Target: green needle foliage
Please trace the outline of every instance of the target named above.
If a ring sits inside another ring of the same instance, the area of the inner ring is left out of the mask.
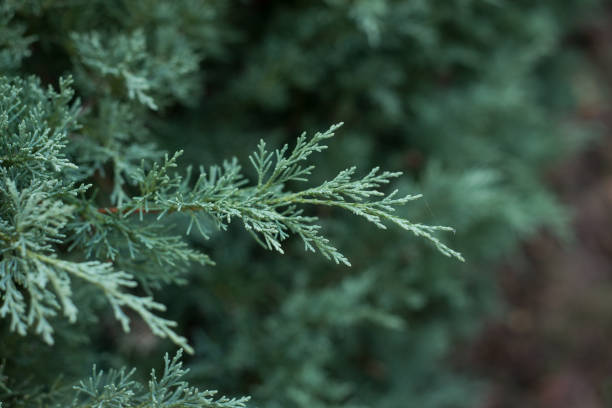
[[[98,370],[94,367],[92,376],[73,388],[78,392],[74,403],[70,407],[106,406],[155,408],[162,407],[192,407],[215,408],[243,408],[247,406],[248,397],[230,399],[226,397],[215,398],[216,391],[200,391],[196,388],[188,385],[183,378],[188,371],[182,367],[180,350],[171,360],[167,354],[164,357],[164,368],[160,378],[158,379],[153,369],[147,387],[133,379],[134,369],[128,371],[124,368],[117,370],[111,370],[107,373]]]
[[[512,251],[519,241],[545,226],[561,235],[567,215],[540,179],[544,166],[584,142],[586,133],[562,121],[573,102],[570,95],[557,95],[580,64],[560,46],[563,34],[571,29],[585,1],[539,2],[495,0],[324,0],[319,2],[260,0],[0,0],[0,362],[0,406],[5,407],[288,407],[327,408],[420,406],[442,408],[474,406],[480,394],[478,382],[442,363],[457,343],[466,339],[497,303],[490,267]],[[138,370],[111,367],[157,366],[165,352],[164,365],[145,379]],[[254,398],[218,398],[214,391],[199,391],[196,384]],[[180,351],[169,359],[170,347]]]
[[[309,140],[305,133],[299,137],[293,150],[288,154],[288,145],[273,152],[266,151],[264,140],[259,143],[257,152],[250,156],[250,160],[257,172],[257,186],[249,186],[236,159],[224,162],[222,166],[212,166],[207,173],[202,168],[193,187],[186,183],[190,178],[169,174],[169,170],[176,165],[177,153],[171,158],[166,157],[162,165],[154,164],[150,171],[142,170],[133,176],[138,183],[141,194],[117,208],[115,212],[127,217],[137,212],[141,218],[147,213],[159,213],[158,220],[168,213],[180,212],[189,213],[190,221],[187,234],[194,224],[205,238],[209,235],[198,220],[199,212],[212,217],[217,228],[224,230],[233,218],[239,218],[244,226],[265,248],[283,253],[281,242],[289,237],[290,233],[300,236],[307,250],[320,252],[328,259],[350,266],[349,261],[319,233],[321,226],[316,224],[317,217],[303,215],[303,204],[320,205],[342,208],[364,218],[382,229],[386,229],[385,222],[395,224],[406,230],[430,240],[445,255],[463,259],[459,253],[452,250],[431,234],[438,230],[452,231],[450,227],[431,226],[415,224],[393,214],[395,207],[421,197],[415,194],[395,199],[396,190],[386,196],[377,189],[392,179],[401,176],[400,172],[379,172],[378,168],[373,169],[361,179],[352,179],[357,168],[353,167],[342,171],[330,181],[325,181],[319,186],[295,192],[283,190],[286,183],[298,181],[305,182],[315,166],[302,164],[313,153],[327,149],[320,142],[333,136],[338,124],[322,133],[317,133]],[[377,201],[371,197],[382,197]]]
[[[322,185],[296,192],[284,191],[285,184],[294,181],[306,181],[315,165],[303,165],[310,155],[326,148],[321,142],[332,137],[338,125],[309,139],[304,134],[298,138],[295,148],[287,155],[288,145],[274,152],[267,152],[263,140],[251,160],[257,172],[257,186],[248,186],[237,160],[227,161],[221,166],[212,166],[208,172],[201,171],[192,187],[189,168],[187,178],[173,172],[179,153],[152,164],[144,162],[127,177],[135,181],[138,193],[133,198],[126,195],[117,207],[98,209],[84,196],[90,186],[74,174],[66,174],[66,170],[79,168],[66,158],[65,148],[69,125],[76,127],[78,103],[69,104],[73,94],[65,80],[60,84],[60,93],[42,91],[35,80],[22,81],[3,77],[4,100],[2,149],[1,186],[3,216],[0,220],[3,257],[0,261],[2,300],[1,317],[10,316],[10,329],[24,336],[30,327],[48,343],[53,345],[53,328],[49,320],[60,312],[71,322],[76,322],[78,309],[72,301],[71,279],[76,278],[95,286],[103,293],[124,330],[129,331],[129,318],[122,308],[127,308],[138,314],[156,335],[166,337],[189,352],[193,352],[186,339],[175,332],[176,323],[155,314],[167,308],[148,296],[134,295],[128,290],[138,285],[133,275],[115,268],[113,264],[121,254],[121,245],[127,246],[130,259],[143,256],[143,252],[155,252],[162,267],[195,261],[204,264],[211,262],[207,256],[196,252],[174,237],[158,237],[141,224],[159,222],[167,213],[186,213],[190,219],[189,230],[194,223],[205,238],[209,234],[199,220],[204,216],[211,218],[218,229],[225,230],[233,218],[239,218],[245,227],[265,248],[282,252],[281,242],[293,234],[300,237],[308,250],[321,252],[327,258],[350,266],[348,260],[319,232],[318,217],[303,215],[302,204],[313,204],[342,207],[384,229],[387,221],[432,241],[444,254],[462,259],[460,254],[447,247],[431,234],[435,231],[451,229],[415,224],[392,214],[396,207],[419,197],[410,195],[394,199],[397,190],[386,196],[376,189],[401,173],[379,172],[377,167],[361,179],[353,180],[354,167],[344,171]],[[20,96],[26,86],[48,103],[31,106]],[[55,247],[70,244],[68,254],[84,253],[83,261],[60,259]],[[131,215],[140,215],[135,229],[131,227]],[[154,218],[143,216],[151,213],[159,214]],[[113,230],[122,238],[111,237]],[[380,200],[367,200],[382,196]]]

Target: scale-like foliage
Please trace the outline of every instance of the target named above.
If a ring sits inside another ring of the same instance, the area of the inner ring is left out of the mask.
[[[6,134],[3,141],[0,191],[3,195],[2,238],[3,243],[1,264],[3,300],[0,316],[10,316],[12,329],[25,336],[28,327],[34,327],[47,343],[53,343],[53,329],[49,320],[59,309],[70,322],[77,321],[77,308],[71,300],[71,277],[80,279],[99,288],[104,294],[125,331],[129,330],[129,318],[121,308],[128,308],[137,313],[158,336],[167,337],[191,352],[185,338],[178,335],[172,328],[177,324],[154,314],[166,308],[149,297],[140,297],[127,292],[136,285],[133,274],[115,269],[113,263],[122,258],[121,247],[127,247],[129,259],[153,254],[163,269],[195,261],[202,264],[211,263],[207,257],[194,251],[175,237],[154,235],[148,225],[143,226],[144,214],[157,213],[157,217],[146,222],[158,222],[167,213],[186,213],[206,236],[198,218],[203,214],[213,218],[218,229],[225,229],[232,218],[239,218],[265,247],[283,252],[280,243],[292,233],[299,236],[309,250],[317,249],[327,258],[350,265],[347,259],[320,234],[316,217],[302,215],[299,205],[314,204],[341,207],[363,217],[381,228],[386,228],[384,222],[390,222],[432,241],[444,254],[461,258],[459,254],[438,241],[431,232],[450,228],[414,224],[392,214],[395,206],[404,204],[419,196],[394,197],[395,192],[379,200],[366,201],[369,197],[384,196],[377,188],[400,174],[373,170],[362,179],[352,180],[353,168],[341,172],[333,179],[319,186],[296,192],[283,191],[286,182],[305,181],[315,166],[302,166],[312,153],[327,148],[319,142],[332,137],[337,125],[308,139],[302,134],[291,154],[286,154],[288,146],[269,154],[262,141],[251,159],[258,173],[258,185],[249,187],[236,160],[224,163],[223,168],[214,165],[207,174],[203,170],[192,187],[186,178],[170,171],[176,166],[177,154],[161,163],[153,163],[148,170],[143,167],[134,170],[132,177],[138,183],[139,193],[117,207],[98,209],[82,196],[89,186],[69,179],[64,169],[78,168],[64,155],[67,126],[75,121],[75,109],[64,108],[73,95],[63,81],[60,94],[48,91],[49,107],[31,106],[18,97],[21,90],[5,79],[4,123]],[[85,250],[85,260],[81,262],[57,258],[54,245],[70,243],[70,252]],[[137,213],[140,219],[135,228],[126,220]],[[30,89],[42,96],[35,82],[29,81]]]
[[[189,370],[183,369],[180,350],[171,360],[167,354],[164,357],[164,368],[159,380],[154,370],[152,370],[147,386],[132,379],[134,371],[123,368],[119,370],[111,370],[107,373],[98,370],[94,367],[92,376],[86,380],[82,381],[74,388],[78,392],[75,400],[70,407],[79,408],[92,406],[160,408],[185,407],[220,408],[245,408],[249,397],[237,398],[215,397],[216,391],[200,391],[195,387],[189,386],[183,377]]]
[[[203,216],[211,218],[218,229],[224,230],[234,218],[240,219],[245,228],[266,248],[284,252],[280,244],[292,234],[301,238],[307,250],[318,251],[335,263],[351,264],[321,233],[317,217],[304,215],[303,205],[321,205],[345,209],[385,229],[387,224],[393,224],[429,240],[444,254],[462,259],[460,254],[443,245],[432,233],[450,228],[414,224],[394,214],[395,208],[419,197],[414,195],[397,198],[395,191],[386,196],[377,189],[401,173],[380,172],[375,168],[362,178],[353,178],[356,168],[350,168],[318,186],[296,191],[287,190],[287,183],[307,181],[314,167],[308,160],[311,154],[328,148],[322,142],[332,137],[338,125],[309,138],[304,134],[298,138],[294,149],[290,153],[287,146],[269,153],[263,141],[250,159],[257,173],[257,184],[249,185],[236,159],[201,172],[193,183],[190,169],[184,177],[173,171],[178,153],[162,162],[150,161],[156,155],[146,148],[120,153],[121,141],[128,141],[133,130],[125,135],[83,111],[70,86],[71,79],[61,80],[59,92],[43,89],[35,78],[23,79],[0,76],[0,128],[0,193],[2,197],[0,220],[0,284],[1,298],[0,317],[10,319],[9,329],[23,336],[31,329],[50,345],[54,342],[54,318],[61,313],[71,323],[76,322],[79,306],[73,301],[73,280],[95,287],[111,306],[124,331],[129,331],[131,319],[124,309],[137,314],[157,336],[169,338],[187,351],[193,352],[186,339],[175,331],[176,323],[157,315],[167,309],[164,305],[133,291],[139,281],[147,288],[159,288],[163,282],[185,283],[180,270],[192,262],[211,264],[207,256],[190,248],[184,241],[156,227],[168,213],[186,213],[190,218],[187,234],[194,223],[206,238],[209,234],[202,223]],[[125,87],[127,97],[155,110],[157,106],[147,91],[164,87],[153,79],[152,69],[161,69],[147,55],[144,34],[136,32],[130,37],[119,36],[104,43],[98,34],[72,36],[79,60],[101,77],[119,78]],[[118,203],[116,207],[98,208],[90,195],[91,181],[110,160],[116,178],[109,201]],[[104,122],[117,117],[119,125],[130,121],[132,108],[107,99],[116,90],[111,86],[102,99],[98,115],[105,115]],[[120,385],[107,385],[109,403],[118,403],[127,379],[117,373]],[[158,266],[144,269],[136,262],[139,258]],[[185,391],[191,397],[206,400],[211,395]],[[217,400],[215,406],[233,406],[234,400]],[[76,148],[67,148],[69,134],[77,140]],[[99,384],[102,377],[96,373],[89,385]],[[129,165],[136,157],[142,161],[141,167]],[[124,178],[134,185],[134,194],[125,185]],[[85,115],[84,126],[78,124],[79,115]]]
[[[190,352],[190,383],[210,384],[238,395],[251,394],[260,406],[333,407],[470,406],[471,384],[438,363],[491,307],[492,283],[486,267],[543,224],[562,231],[566,215],[538,177],[545,163],[560,156],[563,136],[575,147],[577,138],[559,128],[541,74],[552,60],[562,76],[558,40],[582,2],[543,3],[497,0],[326,0],[321,2],[161,0],[25,1],[0,1],[0,327],[0,358],[7,360],[0,378],[0,400],[7,406],[169,406],[244,407],[247,399],[218,399],[187,384],[179,357],[165,359],[165,371],[145,382],[132,370],[106,370],[127,360],[131,366],[169,346],[164,337]],[[470,262],[440,240],[439,234],[452,230],[438,225],[456,225],[455,244]],[[329,151],[326,146],[340,125],[295,138],[302,129],[324,129],[343,120],[347,123]],[[80,382],[93,359],[105,369]],[[557,89],[561,87],[552,75],[546,79]],[[273,257],[261,248],[285,254]],[[380,171],[378,163],[394,171]]]

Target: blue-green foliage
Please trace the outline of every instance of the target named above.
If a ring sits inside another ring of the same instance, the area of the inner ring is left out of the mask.
[[[215,399],[216,391],[200,391],[195,387],[189,386],[183,377],[190,371],[183,368],[180,359],[181,351],[172,359],[166,354],[164,358],[164,368],[159,379],[154,370],[152,370],[147,386],[133,380],[134,369],[129,371],[124,368],[117,370],[112,369],[107,373],[93,369],[92,376],[73,387],[77,392],[76,398],[72,404],[62,406],[81,407],[96,406],[127,407],[136,406],[145,408],[184,407],[227,408],[245,408],[249,397],[233,398],[222,397]]]
[[[566,214],[540,180],[546,165],[580,143],[581,135],[561,125],[559,104],[546,103],[547,86],[567,86],[540,80],[544,69],[558,59],[561,38],[584,8],[584,1],[539,2],[500,0],[325,0],[321,1],[139,0],[4,1],[0,5],[0,323],[0,357],[6,359],[0,374],[0,400],[7,406],[172,406],[243,407],[247,399],[218,399],[187,384],[204,384],[237,395],[252,395],[255,407],[469,407],[479,398],[478,380],[456,374],[444,359],[496,304],[491,265],[514,249],[518,241],[544,226],[563,233]],[[166,359],[160,379],[153,374],[148,383],[131,370],[95,370],[88,380],[86,366],[150,365],[174,343],[192,353],[185,371],[178,358]]]

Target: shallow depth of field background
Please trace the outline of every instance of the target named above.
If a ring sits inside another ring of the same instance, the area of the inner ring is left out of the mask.
[[[487,321],[484,329],[466,349],[465,366],[475,370],[491,381],[484,407],[608,407],[612,402],[612,357],[609,341],[612,331],[612,154],[612,124],[610,91],[612,83],[612,16],[609,5],[603,12],[583,22],[566,39],[566,47],[576,47],[588,63],[588,68],[575,74],[567,85],[577,91],[577,104],[572,115],[582,123],[595,128],[598,137],[578,152],[556,163],[546,171],[546,180],[570,211],[572,239],[569,244],[561,243],[544,230],[522,243],[516,259],[502,263],[494,270],[507,306],[502,315]]]

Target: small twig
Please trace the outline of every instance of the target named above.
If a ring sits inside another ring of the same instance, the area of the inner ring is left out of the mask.
[[[107,214],[125,214],[130,213],[137,214],[159,214],[163,211],[159,209],[151,209],[147,210],[142,208],[137,208],[135,209],[131,207],[120,209],[116,207],[109,207],[105,208],[98,208],[97,211],[98,213]],[[180,211],[176,208],[169,209],[164,212],[169,213],[188,211],[197,211],[203,209],[198,206],[183,206]]]
[[[140,208],[135,210],[131,209],[133,208],[128,208],[120,209],[116,207],[110,207],[108,208],[99,208],[96,210],[100,213],[107,214],[115,214],[120,213],[124,214],[129,212],[132,211],[135,213],[152,214],[156,214],[162,212],[159,210],[145,210]]]

